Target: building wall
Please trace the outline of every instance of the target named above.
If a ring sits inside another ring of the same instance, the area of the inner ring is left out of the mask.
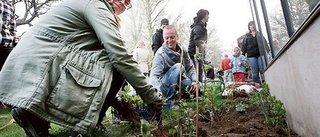
[[[303,30],[300,30],[300,33],[290,40],[278,57],[272,62],[265,72],[265,79],[270,89],[270,93],[283,102],[287,113],[287,122],[290,128],[303,137],[320,137],[320,81],[319,83],[320,75],[320,17],[311,20]]]

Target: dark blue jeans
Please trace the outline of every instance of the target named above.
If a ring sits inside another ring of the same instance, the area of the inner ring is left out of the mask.
[[[263,74],[263,70],[262,57],[264,56],[261,56],[257,57],[249,57],[247,58],[251,68],[252,74],[252,81],[258,83],[260,82],[259,73],[262,74]]]
[[[164,97],[168,100],[174,99],[176,95],[176,90],[179,83],[180,71],[180,63],[177,63],[169,69],[161,80],[161,84],[160,89],[162,91],[163,97]],[[182,96],[186,97],[187,96],[186,93],[187,94],[185,89],[191,86],[192,82],[190,79],[183,79],[181,82],[181,86],[183,94],[185,95]],[[185,71],[184,67],[182,67],[182,73],[186,72]]]

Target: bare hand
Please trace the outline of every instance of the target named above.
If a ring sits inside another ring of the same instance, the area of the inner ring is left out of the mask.
[[[191,93],[195,93],[197,89],[196,84],[192,85],[191,84],[190,91]]]

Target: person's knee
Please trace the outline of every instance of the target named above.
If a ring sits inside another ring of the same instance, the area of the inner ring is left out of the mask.
[[[183,64],[179,63],[174,64],[172,67],[175,68],[180,69],[180,66]]]

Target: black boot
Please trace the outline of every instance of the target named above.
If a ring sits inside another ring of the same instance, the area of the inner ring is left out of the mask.
[[[70,132],[69,137],[85,137],[85,136],[73,130],[70,130]]]
[[[15,108],[11,110],[12,115],[14,119],[19,126],[23,128],[28,137],[56,137],[53,135],[49,135],[48,129],[50,128],[50,123],[45,121],[41,119],[29,112],[21,108]]]

